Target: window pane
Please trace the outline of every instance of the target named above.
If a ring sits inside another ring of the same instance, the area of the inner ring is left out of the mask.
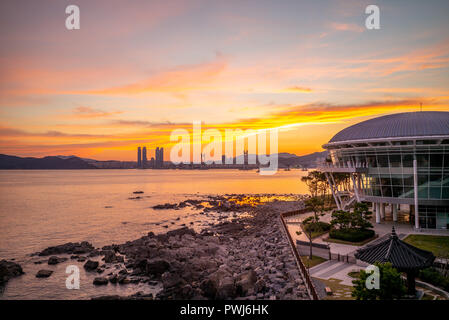
[[[433,168],[441,168],[443,163],[443,155],[441,154],[431,154],[430,157],[430,166]]]
[[[404,185],[407,186],[413,186],[414,184],[414,176],[412,175],[406,175],[408,176],[404,176]]]
[[[427,168],[429,165],[429,155],[427,154],[417,154],[416,157],[417,157],[417,161],[418,167],[423,168]]]
[[[390,155],[389,157],[390,159],[390,163],[392,167],[400,167],[401,165],[401,156],[399,155]]]
[[[386,155],[379,155],[377,156],[378,162],[379,167],[388,167],[389,165],[388,160],[388,156]]]
[[[402,156],[402,159],[403,167],[413,167],[413,155],[409,154],[406,154]]]
[[[441,188],[434,187],[430,187],[429,190],[429,198],[434,199],[440,199],[441,197]]]

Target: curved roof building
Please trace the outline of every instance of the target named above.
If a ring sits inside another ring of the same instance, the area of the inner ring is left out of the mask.
[[[383,116],[361,122],[339,131],[324,147],[330,151],[330,161],[320,169],[327,174],[338,207],[344,209],[356,201],[371,201],[376,212],[376,222],[380,223],[382,219],[398,220],[398,215],[414,224],[416,228],[432,228],[449,229],[449,112],[438,112],[430,111],[401,113]],[[352,184],[350,190],[340,190],[333,177],[334,173],[345,173],[350,176]],[[409,210],[407,214],[401,209]]]
[[[442,112],[431,111],[427,112],[413,112],[393,114],[367,120],[344,129],[336,134],[329,142],[328,144],[339,143],[346,141],[353,141],[398,138],[423,137],[432,137],[445,136],[449,135],[449,112]]]

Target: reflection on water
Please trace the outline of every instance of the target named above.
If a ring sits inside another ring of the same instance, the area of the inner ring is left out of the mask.
[[[96,247],[114,243],[121,243],[138,238],[151,231],[157,233],[184,226],[199,228],[207,226],[213,218],[213,214],[202,214],[190,206],[181,209],[153,210],[152,206],[165,203],[176,203],[189,199],[200,199],[205,195],[221,195],[228,194],[232,200],[239,204],[255,205],[275,199],[274,194],[307,194],[307,188],[299,178],[307,172],[297,171],[281,171],[272,176],[262,176],[252,171],[229,170],[31,170],[0,171],[0,259],[13,259],[22,264],[27,275],[19,279],[12,280],[8,286],[26,281],[30,283],[29,287],[10,296],[20,297],[28,292],[39,291],[42,287],[42,281],[36,281],[33,274],[40,268],[30,261],[29,254],[50,246],[69,242],[89,241]],[[260,194],[272,194],[265,197],[236,197],[235,194]],[[54,293],[45,294],[41,292],[42,297],[51,298]],[[59,281],[57,277],[52,275],[47,281]],[[134,195],[133,191],[144,191]],[[69,295],[62,298],[76,298]],[[5,294],[12,291],[7,289]]]

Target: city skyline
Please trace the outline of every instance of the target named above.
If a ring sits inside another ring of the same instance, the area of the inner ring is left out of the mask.
[[[214,3],[202,1],[174,1],[169,3],[144,1],[126,5],[120,2],[78,1],[81,14],[81,29],[69,31],[64,27],[66,3],[23,1],[5,1],[0,4],[1,28],[9,31],[1,35],[3,44],[0,56],[0,134],[0,153],[22,156],[71,155],[102,160],[135,160],[135,148],[141,144],[153,149],[157,146],[164,146],[167,156],[170,152],[170,133],[175,129],[190,129],[192,121],[203,121],[203,129],[260,129],[279,128],[279,151],[302,155],[319,151],[334,133],[355,123],[385,114],[421,110],[449,110],[449,39],[446,34],[449,5],[446,1],[433,1],[431,6],[415,1],[379,1],[381,29],[367,30],[364,23],[367,1],[287,1],[280,4],[261,1]]]

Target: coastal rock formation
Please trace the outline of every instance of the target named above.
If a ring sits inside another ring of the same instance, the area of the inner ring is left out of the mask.
[[[285,210],[285,206],[281,202],[270,205],[270,210],[263,206],[256,206],[251,209],[252,214],[249,218],[234,219],[213,225],[199,233],[189,228],[185,227],[157,235],[150,233],[142,238],[119,245],[115,249],[126,258],[126,268],[108,278],[110,282],[142,281],[162,283],[162,290],[157,294],[156,299],[309,299],[308,293],[298,270],[285,235],[281,231],[279,213]]]
[[[117,286],[130,283],[144,283],[161,288],[155,297],[141,294],[126,297],[118,296],[104,296],[99,299],[249,299],[310,299],[309,295],[299,272],[279,219],[279,213],[301,208],[298,200],[264,202],[260,199],[271,196],[250,197],[243,195],[225,195],[223,196],[210,196],[203,200],[187,200],[177,204],[164,204],[159,209],[174,209],[188,206],[208,212],[215,211],[224,218],[217,224],[210,224],[199,233],[186,226],[157,235],[152,232],[138,239],[121,244],[112,244],[97,250],[88,242],[66,244],[45,249],[38,255],[72,254],[71,259],[87,262],[83,265],[86,270],[105,274],[94,279],[94,285],[106,285],[110,283]],[[233,211],[246,213],[239,217],[228,213]],[[104,263],[88,259],[97,255]],[[55,256],[48,259],[56,261],[61,258]]]
[[[80,243],[73,243],[71,242],[56,246],[49,247],[40,252],[36,253],[40,256],[45,256],[63,254],[79,254],[90,253],[95,248],[89,242],[85,241],[84,241]]]
[[[5,260],[1,260],[0,263],[0,285],[2,285],[9,281],[10,279],[21,275],[24,274],[24,273],[20,265],[14,262]]]

